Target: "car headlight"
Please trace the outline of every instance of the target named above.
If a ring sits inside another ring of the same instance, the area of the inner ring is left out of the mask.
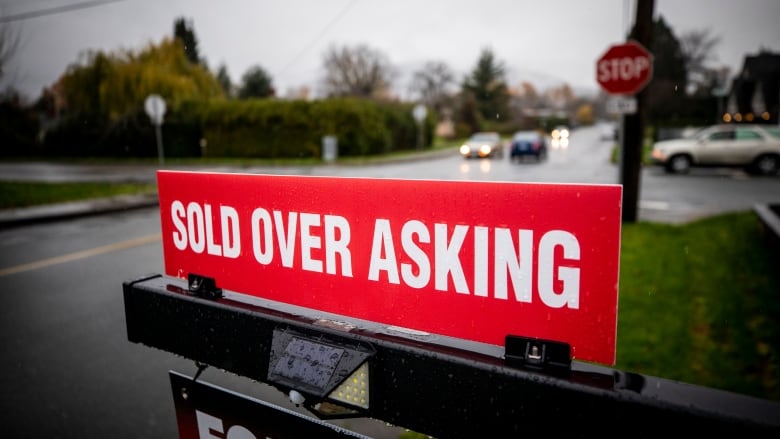
[[[470,148],[469,146],[464,144],[460,148],[460,153],[463,155],[468,155],[470,152]]]
[[[483,155],[489,155],[492,149],[491,145],[481,145],[480,148],[480,153]]]
[[[569,131],[566,129],[562,129],[560,132],[560,136],[564,138],[568,138],[569,134]]]

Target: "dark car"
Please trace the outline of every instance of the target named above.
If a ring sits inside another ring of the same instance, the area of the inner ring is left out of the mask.
[[[547,154],[547,147],[544,135],[537,131],[529,130],[527,131],[519,131],[514,134],[511,140],[510,147],[510,160],[520,160],[525,157],[529,157],[539,161],[545,159]]]

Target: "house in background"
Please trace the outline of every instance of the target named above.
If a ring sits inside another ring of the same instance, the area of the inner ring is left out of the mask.
[[[732,83],[731,91],[728,97],[726,112],[723,116],[723,122],[767,123],[778,124],[780,109],[780,54],[761,51],[758,55],[746,56],[744,62],[742,70]]]

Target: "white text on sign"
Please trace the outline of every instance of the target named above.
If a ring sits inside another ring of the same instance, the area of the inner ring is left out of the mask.
[[[369,253],[357,256],[369,259],[368,272],[357,274],[373,282],[383,282],[420,289],[432,286],[437,291],[450,291],[450,283],[458,294],[529,303],[533,300],[533,282],[535,278],[539,300],[548,307],[578,309],[580,305],[580,243],[573,233],[563,230],[536,230],[440,223],[428,224],[419,220],[408,220],[401,225],[400,236],[394,235],[392,220],[378,217],[374,220]],[[361,251],[350,248],[353,230],[344,216],[279,210],[256,207],[248,218],[241,218],[235,208],[223,204],[217,209],[209,204],[174,200],[169,207],[173,227],[171,238],[177,250],[233,259],[242,258],[241,235],[245,230],[251,234],[252,254],[255,262],[261,265],[281,263],[281,267],[353,278],[353,253]],[[467,237],[473,245],[470,259],[462,256]],[[534,253],[535,233],[541,233],[537,249]],[[300,268],[294,265],[300,259]]]

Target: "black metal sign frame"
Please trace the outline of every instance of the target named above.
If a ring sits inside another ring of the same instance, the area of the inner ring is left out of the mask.
[[[725,391],[634,373],[572,360],[569,372],[523,367],[489,350],[460,341],[443,338],[424,340],[412,334],[396,334],[371,325],[333,319],[272,303],[253,303],[237,299],[242,295],[228,292],[213,299],[192,294],[185,280],[153,275],[123,283],[128,340],[159,349],[268,384],[269,367],[275,330],[286,329],[347,344],[365,344],[375,351],[370,361],[371,403],[361,414],[438,438],[461,438],[482,437],[488,432],[497,438],[530,434],[591,436],[615,433],[616,429],[630,429],[624,433],[633,437],[657,437],[668,434],[671,429],[691,429],[699,434],[738,435],[768,434],[776,436],[780,433],[780,403]]]

